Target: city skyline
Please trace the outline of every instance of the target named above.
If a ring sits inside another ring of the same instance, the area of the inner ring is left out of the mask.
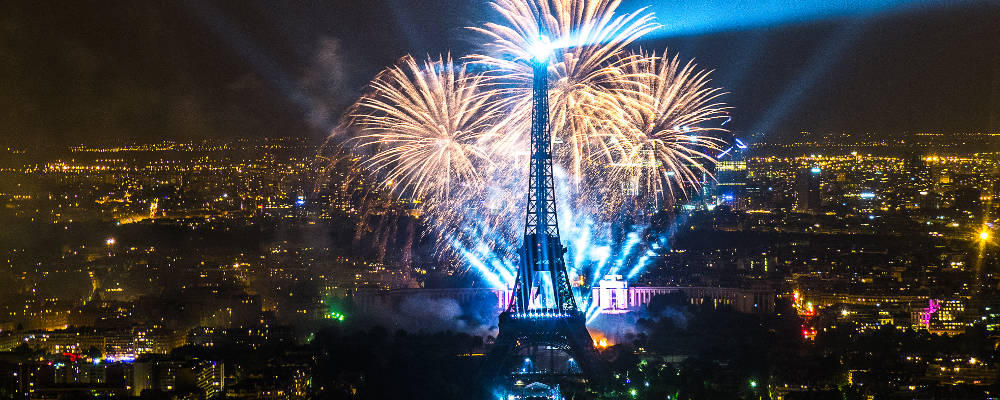
[[[356,197],[340,189],[348,171],[337,170],[321,188],[311,184],[324,165],[309,162],[319,148],[304,138],[266,138],[77,146],[61,154],[35,149],[16,150],[0,181],[5,268],[0,269],[0,355],[15,358],[52,352],[11,371],[38,377],[0,384],[0,389],[20,384],[23,391],[98,390],[105,396],[141,395],[142,390],[236,395],[257,373],[273,377],[272,390],[294,390],[300,398],[330,393],[305,383],[340,367],[267,354],[294,349],[338,352],[339,343],[313,340],[331,329],[378,335],[376,325],[413,332],[452,330],[486,342],[464,344],[455,361],[474,367],[496,333],[496,317],[512,294],[485,281],[474,268],[434,258],[432,248],[405,233],[410,214],[405,202],[382,212],[399,219],[354,239],[363,224]],[[737,328],[717,329],[729,317],[753,326],[765,324],[787,335],[743,341],[743,346],[760,346],[774,339],[805,352],[846,351],[840,367],[809,367],[809,373],[858,392],[931,391],[949,387],[989,391],[998,376],[992,344],[1000,334],[1000,305],[996,305],[996,247],[1000,165],[995,152],[980,152],[965,143],[994,143],[1000,137],[931,135],[893,155],[882,154],[890,145],[880,141],[807,141],[793,145],[757,143],[732,151],[715,170],[718,181],[689,203],[661,211],[662,215],[688,215],[682,220],[657,219],[647,232],[655,256],[637,277],[605,276],[590,289],[573,279],[579,301],[592,301],[590,330],[601,357],[623,351],[725,361],[702,346],[731,341]],[[891,331],[917,341],[888,353],[908,361],[892,368],[893,385],[851,354],[872,348],[835,347],[834,340],[871,341]],[[740,364],[738,371],[777,395],[832,389],[830,385]],[[677,329],[683,321],[700,321],[712,330],[691,327],[675,332],[684,342],[661,342],[664,329]],[[247,369],[257,361],[225,353],[241,349],[269,357],[269,364]],[[721,392],[747,397],[746,386],[717,379]],[[650,378],[652,391],[691,387]],[[700,373],[679,362],[670,362],[683,375]],[[156,371],[163,379],[143,381],[143,371]],[[830,376],[853,370],[849,383]],[[373,394],[379,389],[361,384],[360,390]],[[671,234],[668,241],[655,241],[663,231]]]

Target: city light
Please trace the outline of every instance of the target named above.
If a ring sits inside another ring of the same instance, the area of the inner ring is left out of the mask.
[[[325,315],[326,320],[327,319],[331,319],[343,322],[345,320],[345,316],[344,315],[340,313],[335,311],[332,311]]]
[[[130,354],[124,355],[109,355],[104,358],[104,362],[114,363],[118,362],[123,363],[131,363],[135,361],[135,356]]]
[[[978,236],[981,241],[985,241],[989,240],[991,236],[989,231],[985,230],[980,231]]]

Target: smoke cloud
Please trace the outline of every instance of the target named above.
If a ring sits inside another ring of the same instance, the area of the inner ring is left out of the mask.
[[[300,81],[301,86],[309,97],[311,104],[311,109],[307,111],[307,120],[311,126],[329,131],[335,126],[340,115],[346,106],[356,97],[356,93],[348,89],[348,82],[350,78],[349,70],[341,41],[335,38],[324,37],[319,40],[315,54],[308,68]]]
[[[495,337],[497,333],[496,319],[499,312],[496,305],[497,301],[493,296],[478,296],[470,301],[461,303],[453,298],[433,298],[428,295],[418,294],[404,297],[395,304],[384,304],[368,307],[362,311],[362,328],[373,326],[381,326],[391,330],[404,330],[410,332],[418,332],[429,333],[447,331],[459,332],[482,337],[491,336]]]

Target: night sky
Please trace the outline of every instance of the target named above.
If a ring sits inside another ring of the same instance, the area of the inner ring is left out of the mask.
[[[343,109],[379,70],[407,53],[465,55],[476,46],[477,37],[463,28],[495,17],[485,0],[171,1],[14,1],[0,5],[0,134],[5,140],[74,144],[96,139],[126,138],[147,141],[184,138],[288,135],[322,138]],[[731,128],[739,133],[762,132],[773,137],[800,132],[872,132],[883,136],[930,131],[997,131],[1000,101],[1000,2],[957,2],[960,6],[929,5],[853,11],[805,13],[811,0],[775,7],[803,11],[802,15],[767,19],[757,23],[722,23],[778,14],[761,8],[776,2],[711,1],[707,7],[672,14],[670,2],[657,2],[654,10],[668,26],[639,45],[646,49],[675,51],[714,71],[715,83],[731,92],[724,99],[734,107]],[[623,9],[630,10],[652,2],[648,0],[625,0]],[[702,25],[675,30],[677,20],[695,21]]]

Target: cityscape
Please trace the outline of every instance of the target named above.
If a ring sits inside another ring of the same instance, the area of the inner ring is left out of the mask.
[[[398,14],[379,25],[459,20],[486,40],[481,53],[443,39],[433,46],[459,46],[455,54],[422,56],[413,41],[390,44],[374,33],[372,44],[401,50],[382,66],[358,65],[349,74],[324,62],[356,50],[338,40],[321,39],[318,59],[273,64],[234,35],[239,6],[217,2],[178,6],[231,46],[251,68],[223,86],[230,91],[180,106],[180,122],[144,121],[140,104],[108,111],[106,131],[72,125],[78,111],[53,115],[51,124],[36,123],[38,111],[99,101],[88,94],[47,104],[47,84],[17,83],[1,100],[0,157],[0,397],[7,399],[504,399],[991,399],[1000,397],[1000,65],[971,63],[953,68],[990,70],[977,116],[892,115],[893,103],[934,110],[949,99],[886,98],[879,118],[869,120],[835,112],[784,123],[786,115],[761,115],[725,76],[728,68],[689,57],[707,49],[672,52],[686,44],[750,35],[794,35],[874,19],[916,32],[928,21],[969,19],[968,29],[941,33],[981,38],[986,60],[1000,60],[1000,32],[990,21],[1000,10],[988,1],[959,7],[921,0],[907,6],[868,1],[807,12],[804,1],[788,23],[762,3],[742,10],[771,16],[759,25],[709,28],[676,4],[676,25],[668,6],[599,0],[497,0],[429,16],[455,3],[429,5],[431,11],[379,1],[373,12],[361,1],[332,6],[334,16]],[[38,62],[18,39],[37,35],[24,26],[53,7],[16,4],[0,22],[0,54],[13,54],[0,67],[18,82],[31,82],[20,66]],[[173,6],[149,5],[123,11],[96,6],[119,21],[135,13],[166,28],[179,19]],[[194,98],[202,79],[227,79],[223,67],[180,85]],[[98,54],[68,56],[70,69],[100,63]],[[302,9],[254,3],[257,12],[279,10],[292,21]],[[191,74],[195,61],[177,61],[163,70]],[[304,64],[299,81],[274,76]],[[113,132],[147,126],[170,134]],[[283,106],[263,105],[258,97],[286,98]],[[915,118],[927,127],[885,125]],[[966,121],[946,129],[926,121]],[[71,12],[54,10],[53,25]],[[821,57],[842,51],[819,46]],[[759,78],[782,82],[776,72]]]
[[[357,214],[336,176],[316,186],[327,165],[314,161],[322,146],[291,137],[250,140],[111,144],[53,149],[7,147],[3,194],[6,252],[3,335],[7,390],[52,393],[76,389],[104,396],[141,394],[143,390],[171,392],[174,387],[242,397],[263,390],[306,398],[316,365],[308,344],[315,334],[343,325],[412,329],[439,328],[469,335],[493,334],[504,294],[465,274],[461,262],[441,263],[426,255],[408,263],[354,240]],[[689,341],[688,333],[670,325],[718,311],[737,321],[786,316],[785,324],[798,323],[801,337],[788,337],[804,350],[842,345],[841,354],[796,362],[834,362],[835,368],[813,365],[815,376],[759,376],[775,396],[814,389],[873,387],[886,393],[966,386],[985,393],[996,381],[995,346],[1000,337],[1000,307],[994,238],[1000,165],[996,153],[957,152],[966,142],[988,143],[1000,139],[996,134],[926,135],[927,139],[900,151],[859,138],[853,144],[840,135],[812,138],[786,145],[751,144],[717,165],[716,181],[674,213],[688,216],[672,239],[674,249],[658,256],[640,278],[618,290],[611,279],[594,290],[604,313],[597,321],[601,347],[653,339],[656,332]],[[907,356],[885,370],[849,342],[912,340],[891,350]],[[693,356],[692,349],[667,341],[633,353],[647,363]],[[225,353],[240,348],[294,352],[263,366]],[[717,363],[719,384],[736,386],[730,372]],[[480,355],[488,342],[475,342],[462,350]],[[659,321],[650,317],[667,309],[679,315]],[[315,240],[316,232],[335,232],[329,239]],[[136,377],[156,370],[158,381]],[[392,313],[383,320],[364,313]],[[450,310],[418,310],[421,304]],[[398,208],[399,217],[412,217],[406,208]],[[231,347],[213,355],[217,344]],[[344,388],[363,385],[347,379]],[[616,305],[609,297],[621,290]]]

